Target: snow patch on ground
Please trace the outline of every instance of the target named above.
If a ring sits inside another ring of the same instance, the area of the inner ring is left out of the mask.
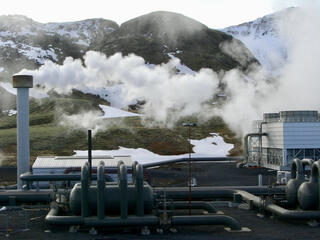
[[[102,110],[104,113],[104,115],[98,118],[106,119],[104,118],[110,118],[129,117],[142,116],[139,114],[133,113],[125,111],[115,108],[104,105],[99,105],[99,106]]]
[[[29,94],[30,92],[30,96],[38,99],[48,97],[47,93],[44,92],[34,88],[31,88]],[[14,95],[17,95],[17,89],[16,89],[12,87],[12,83],[6,82],[0,82],[0,86],[8,92]]]
[[[174,53],[168,53],[167,55],[173,60],[177,60],[180,62],[175,66],[176,68],[179,72],[179,74],[184,74],[195,75],[196,73],[191,69],[185,65],[183,64],[181,64],[181,60],[173,55],[176,53],[180,53],[182,52],[178,50]]]
[[[159,162],[168,160],[181,158],[188,157],[188,154],[178,155],[159,155],[152,152],[148,150],[141,148],[133,149],[135,148],[125,148],[120,146],[118,150],[94,150],[92,154],[97,156],[106,155],[114,156],[119,155],[129,155],[132,157],[132,161],[137,161],[142,164]],[[224,157],[228,155],[230,150],[235,146],[232,144],[225,143],[222,137],[217,134],[211,133],[212,137],[208,137],[204,139],[200,140],[191,140],[191,144],[194,144],[193,151],[196,152],[191,154],[191,157]],[[87,156],[87,151],[75,150],[76,156]]]
[[[7,113],[9,117],[13,116],[13,115],[17,114],[17,111],[13,109],[9,109],[11,110],[5,110],[1,112],[6,113]]]

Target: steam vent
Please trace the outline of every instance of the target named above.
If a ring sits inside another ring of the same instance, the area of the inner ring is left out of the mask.
[[[22,183],[19,176],[24,173],[29,172],[30,165],[29,134],[29,88],[33,88],[33,76],[29,75],[15,75],[12,77],[13,83],[13,87],[17,89],[17,183],[18,189],[21,189]]]
[[[248,162],[252,164],[258,164],[265,167],[281,170],[290,169],[293,159],[297,158],[301,159],[305,158],[316,159],[320,159],[320,122],[319,113],[316,111],[282,111],[278,113],[264,113],[263,120],[255,121],[253,128],[253,136],[248,139]]]

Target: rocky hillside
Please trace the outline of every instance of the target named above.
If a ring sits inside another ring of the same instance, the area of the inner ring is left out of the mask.
[[[67,56],[71,56],[75,58],[81,58],[87,49],[97,41],[101,41],[107,35],[115,31],[118,27],[117,23],[103,19],[91,19],[82,21],[66,23],[52,23],[42,24],[34,21],[24,16],[16,15],[11,15],[7,16],[0,16],[0,77],[4,79],[9,77],[14,73],[19,71],[23,68],[33,69],[39,67],[47,59],[61,64]]]
[[[261,64],[271,71],[276,72],[280,69],[287,57],[287,47],[285,41],[281,37],[279,33],[278,26],[279,21],[289,14],[293,14],[298,8],[289,8],[282,11],[277,12],[252,21],[233,26],[228,27],[221,30],[226,33],[243,42]]]
[[[250,57],[246,63],[239,63],[237,60],[223,52],[220,47],[222,43],[233,39],[231,36],[219,31],[210,29],[206,26],[194,20],[183,15],[169,12],[154,12],[149,14],[138,17],[122,24],[119,29],[106,37],[101,43],[94,47],[94,50],[100,51],[110,55],[120,51],[124,54],[134,53],[143,57],[148,63],[158,64],[168,61],[170,54],[181,59],[182,63],[194,70],[198,70],[204,67],[213,69],[217,71],[222,70],[228,70],[237,67],[245,67],[256,59],[249,53]],[[248,54],[245,46],[239,42],[239,44],[243,49],[243,53]]]
[[[115,22],[103,19],[91,19],[74,22],[42,24],[24,16],[16,15],[0,16],[0,81],[6,81],[14,73],[24,68],[33,69],[38,68],[46,59],[61,64],[67,56],[80,59],[87,50],[94,50],[103,52],[109,55],[119,52],[125,54],[134,53],[145,58],[147,62],[154,64],[166,62],[173,56],[180,58],[183,63],[195,71],[203,67],[207,67],[217,70],[226,70],[236,67],[245,67],[251,61],[256,61],[252,56],[247,64],[240,63],[220,50],[220,43],[233,40],[231,36],[222,32],[210,29],[204,25],[194,20],[179,14],[167,12],[154,12],[131,20],[124,23],[119,27]],[[247,51],[244,45],[242,50]]]

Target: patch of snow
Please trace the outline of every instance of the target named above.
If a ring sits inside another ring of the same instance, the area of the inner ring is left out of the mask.
[[[200,140],[191,140],[191,144],[194,144],[193,151],[196,152],[191,154],[191,157],[223,157],[227,156],[229,152],[234,146],[233,144],[229,144],[224,142],[223,138],[217,134],[211,133],[212,137],[210,137]],[[130,148],[119,147],[119,150],[94,150],[92,155],[109,155],[113,156],[120,155],[131,155],[133,161],[137,161],[142,164],[159,162],[168,160],[181,158],[188,157],[188,154],[178,155],[159,155],[152,152],[148,150],[141,148],[136,149]],[[87,155],[87,151],[75,150],[76,156],[83,156]]]
[[[102,110],[104,113],[104,115],[99,118],[103,118],[101,119],[109,118],[116,118],[129,117],[142,116],[139,114],[133,113],[125,111],[115,108],[104,105],[99,105],[99,106]]]
[[[4,67],[0,67],[0,72],[3,72],[4,71]]]
[[[179,74],[183,74],[194,75],[196,74],[193,70],[186,66],[187,65],[181,64],[181,63],[180,59],[176,57],[173,54],[175,53],[168,53],[167,55],[173,60],[179,60],[178,64],[175,66],[176,68],[179,72]],[[177,50],[176,52],[178,52]]]
[[[31,96],[38,99],[48,97],[47,93],[46,93],[35,88],[31,88],[30,91],[30,96]],[[17,89],[12,87],[12,84],[8,82],[0,82],[0,86],[8,92],[14,95],[17,95]]]
[[[7,82],[0,82],[0,87],[2,87],[4,89],[8,92],[14,95],[18,94],[17,93],[17,90],[14,88],[13,88],[11,83]]]
[[[1,112],[6,113],[7,113],[9,117],[13,116],[13,115],[17,114],[17,111],[13,109],[9,109],[11,110],[5,110]]]

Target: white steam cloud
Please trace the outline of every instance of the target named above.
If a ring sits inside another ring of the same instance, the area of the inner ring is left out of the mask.
[[[320,69],[319,65],[320,59],[320,11],[319,6],[308,6],[282,15],[277,27],[281,39],[285,39],[288,47],[287,52],[288,58],[278,78],[268,78],[264,69],[257,65],[251,66],[245,74],[236,69],[223,73],[216,73],[209,69],[203,69],[193,75],[183,74],[176,74],[175,69],[180,60],[174,59],[165,64],[155,66],[151,68],[146,65],[143,58],[133,55],[123,57],[120,53],[107,57],[100,53],[89,51],[84,58],[84,64],[79,60],[67,58],[62,66],[57,65],[51,62],[46,62],[39,70],[33,71],[22,70],[23,74],[32,74],[36,83],[46,86],[47,90],[54,89],[58,92],[63,93],[69,92],[74,88],[87,92],[101,92],[101,89],[121,86],[117,96],[122,102],[122,107],[137,99],[143,99],[147,103],[143,106],[142,113],[147,118],[151,118],[161,123],[168,124],[173,123],[181,117],[191,115],[204,116],[220,115],[240,135],[250,131],[252,120],[261,119],[263,112],[276,112],[284,110],[319,110],[320,94]],[[231,96],[224,105],[218,109],[209,103],[218,90],[219,80],[225,83],[227,96]],[[248,56],[240,56],[236,42],[232,42],[228,45],[222,45],[222,49],[241,61],[246,61]]]

